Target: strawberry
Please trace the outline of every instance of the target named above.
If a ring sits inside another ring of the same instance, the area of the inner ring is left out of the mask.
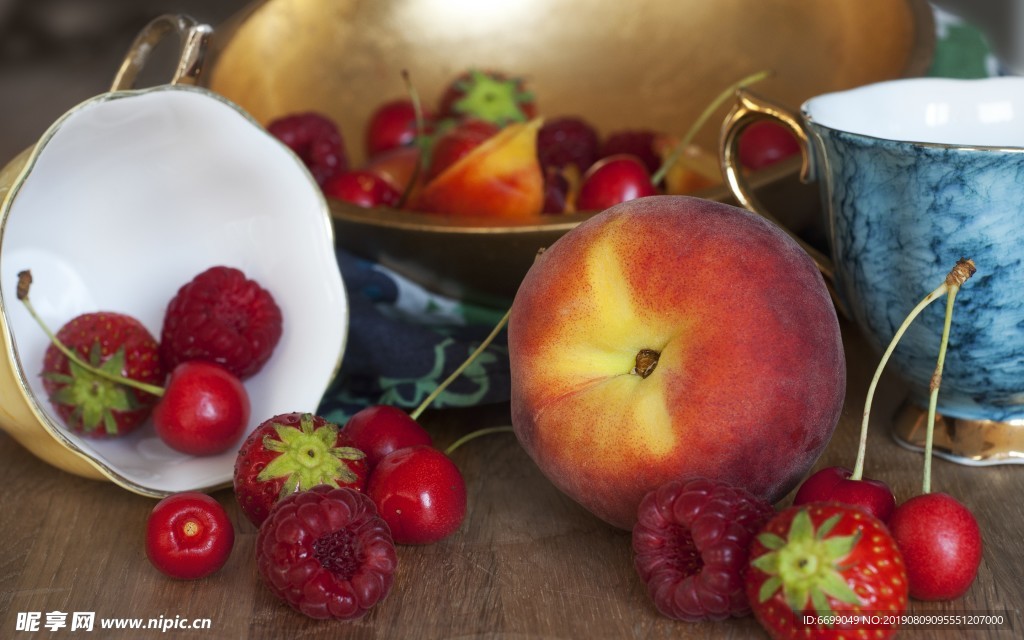
[[[442,96],[438,112],[440,118],[460,119],[466,117],[472,117],[488,121],[501,126],[514,122],[525,122],[536,116],[537,111],[533,96],[526,88],[523,78],[511,77],[501,72],[492,71],[468,70],[455,78],[448,86]]]
[[[134,430],[148,418],[158,398],[88,371],[73,362],[52,343],[43,355],[43,385],[56,412],[72,431],[88,436],[100,438],[124,435]],[[125,377],[155,385],[163,384],[165,376],[156,340],[138,320],[125,314],[110,312],[93,312],[77,316],[61,328],[56,335],[61,342],[86,362],[111,375]]]
[[[903,558],[895,541],[881,521],[859,508],[838,503],[814,503],[787,508],[771,519],[756,537],[750,549],[750,567],[746,575],[746,592],[756,618],[774,639],[859,637],[888,638],[895,634],[897,627],[885,623],[886,615],[897,616],[906,610],[908,595],[908,580]],[[840,616],[839,623],[831,624],[828,616]]]
[[[352,441],[338,426],[321,417],[306,413],[289,413],[275,416],[260,424],[246,439],[238,453],[234,469],[234,492],[243,511],[252,523],[259,526],[267,517],[272,507],[283,497],[323,484],[333,487],[348,487],[360,491],[365,488],[368,471],[365,453],[352,446]]]

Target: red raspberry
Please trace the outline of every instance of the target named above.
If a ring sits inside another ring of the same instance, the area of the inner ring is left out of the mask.
[[[291,494],[276,505],[259,529],[256,542],[256,555],[259,574],[272,592],[297,610],[313,618],[350,620],[360,617],[389,594],[397,564],[397,555],[388,526],[377,514],[374,504],[367,496],[352,489],[321,485],[309,490]]]
[[[599,153],[599,158],[620,154],[628,154],[638,157],[652,175],[657,172],[660,167],[662,160],[655,146],[657,134],[649,130],[625,130],[611,133],[603,144]]]
[[[291,114],[268,123],[267,129],[270,134],[277,138],[297,154],[309,170],[318,184],[322,187],[329,178],[348,169],[348,161],[341,132],[333,121],[322,115],[314,112]]]
[[[750,606],[744,591],[744,581],[750,546],[755,536],[774,513],[771,506],[743,489],[702,478],[685,481],[671,481],[647,494],[638,507],[638,521],[633,530],[632,537],[636,568],[659,612],[671,618],[686,621],[717,620],[749,614]]]
[[[190,360],[204,360],[219,364],[241,379],[250,377],[259,371],[271,355],[282,334],[282,314],[270,293],[235,268],[215,266],[201,273],[179,290],[168,306],[164,319],[160,343],[161,358],[167,370],[173,370],[177,364]]]
[[[538,133],[537,143],[538,159],[543,169],[551,167],[562,169],[574,163],[582,175],[598,157],[600,142],[597,131],[586,121],[575,117],[563,117],[545,121]]]

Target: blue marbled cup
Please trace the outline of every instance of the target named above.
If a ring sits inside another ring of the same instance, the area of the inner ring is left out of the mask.
[[[978,80],[911,79],[880,83],[812,98],[802,105],[800,116],[789,121],[808,142],[807,170],[820,186],[832,256],[831,280],[849,314],[880,354],[912,308],[939,284],[961,256],[973,259],[978,270],[957,295],[938,403],[938,413],[953,418],[1004,422],[1024,420],[1024,77]],[[888,365],[910,384],[914,402],[927,407],[929,381],[936,365],[945,310],[944,301],[931,304],[903,336]]]

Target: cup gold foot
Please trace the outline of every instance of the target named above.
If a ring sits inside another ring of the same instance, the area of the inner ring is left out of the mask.
[[[942,458],[965,465],[982,466],[1005,464],[1024,464],[1024,420],[1014,420],[1003,422],[987,420],[971,420],[952,418],[936,414],[933,440],[933,454]],[[927,410],[908,401],[897,412],[892,429],[893,438],[902,446],[919,451],[925,448],[927,420]]]

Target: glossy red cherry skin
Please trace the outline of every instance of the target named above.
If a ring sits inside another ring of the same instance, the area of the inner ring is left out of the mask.
[[[380,206],[397,206],[401,198],[401,193],[397,186],[380,174],[366,170],[353,170],[338,174],[326,182],[323,187],[325,195],[365,208],[370,208]]]
[[[185,580],[205,577],[219,570],[228,561],[234,542],[234,530],[226,511],[214,498],[200,492],[183,492],[166,497],[156,505],[147,520],[145,547],[147,557],[153,566],[166,575]]]
[[[248,425],[251,410],[249,398],[245,388],[239,379],[221,366],[205,361],[194,360],[179,364],[171,373],[164,395],[153,411],[153,421],[156,433],[168,446],[184,453],[197,456],[213,455],[227,451],[238,444]]]
[[[931,601],[956,599],[965,594],[975,579],[982,559],[982,539],[979,525],[969,509],[950,495],[943,493],[928,493],[911,498],[896,508],[888,525],[903,556],[907,571],[910,596],[915,599]]]
[[[741,134],[738,145],[738,155],[741,166],[753,170],[760,169],[800,153],[800,147],[796,138],[785,126],[769,120],[763,120],[750,124]]]
[[[793,501],[794,505],[806,504],[814,502],[837,502],[862,508],[883,522],[888,522],[896,506],[895,497],[890,487],[884,482],[866,478],[859,480],[850,479],[853,473],[849,468],[835,466],[824,468],[812,475],[799,487]]]
[[[432,445],[432,439],[429,433],[405,411],[397,407],[389,405],[374,405],[361,410],[353,415],[344,426],[343,431],[351,440],[352,445],[366,454],[366,461],[370,469],[374,468],[382,458],[396,450],[419,445]]]
[[[394,451],[380,460],[370,476],[366,492],[376,505],[380,515],[389,525],[395,542],[401,544],[428,544],[439,541],[457,531],[465,517],[467,504],[465,483],[457,467],[444,453],[427,445],[419,445]]]
[[[625,154],[607,156],[593,164],[583,176],[577,201],[577,211],[601,211],[619,203],[658,193],[651,181],[651,176],[644,164],[634,156]]]
[[[372,158],[383,152],[413,144],[417,134],[417,127],[415,107],[410,99],[403,98],[389,101],[382,104],[372,113],[366,129],[365,147],[368,158]],[[429,114],[424,114],[425,125],[428,133],[432,119]]]

